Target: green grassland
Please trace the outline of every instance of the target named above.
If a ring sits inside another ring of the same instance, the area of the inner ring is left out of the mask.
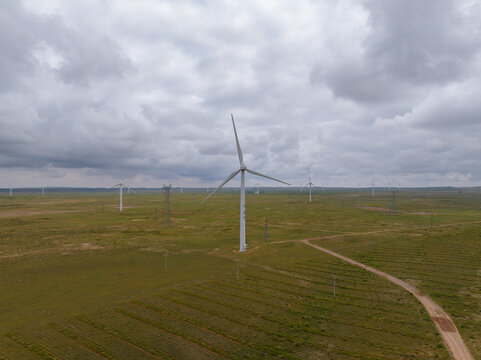
[[[393,195],[386,191],[371,197],[369,192],[331,192],[313,193],[313,203],[307,203],[307,193],[247,194],[247,233],[248,253],[238,254],[239,194],[220,193],[201,206],[205,194],[172,194],[171,199],[171,225],[163,225],[163,195],[159,192],[124,195],[124,212],[118,212],[118,196],[114,193],[49,193],[45,196],[29,194],[0,195],[0,359],[403,359],[450,358],[436,329],[423,307],[409,293],[381,278],[300,243],[301,239],[310,238],[313,242],[408,281],[433,298],[450,314],[475,358],[481,358],[481,193],[402,191],[396,194],[397,213],[389,212]],[[263,241],[267,217],[269,241]]]

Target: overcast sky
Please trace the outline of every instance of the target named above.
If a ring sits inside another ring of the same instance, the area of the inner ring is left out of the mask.
[[[481,185],[481,10],[480,1],[438,0],[319,1],[305,0],[226,1],[216,0],[111,0],[28,0],[20,1],[0,0],[0,187],[41,186],[109,186],[122,180],[133,186],[215,186],[239,167],[230,116],[233,112],[247,167],[298,185],[306,183],[310,166],[312,182],[320,186],[366,186],[374,180],[377,185],[425,186],[444,185]],[[247,185],[256,185],[257,178],[247,175]],[[269,181],[258,180],[261,185],[271,185]]]

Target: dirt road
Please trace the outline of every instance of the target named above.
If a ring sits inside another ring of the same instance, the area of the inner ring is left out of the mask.
[[[456,360],[475,360],[465,344],[453,322],[447,313],[442,310],[442,308],[426,295],[419,291],[418,289],[406,282],[376,269],[363,264],[344,256],[332,251],[313,244],[309,242],[309,239],[305,239],[301,241],[309,246],[357,266],[376,274],[402,287],[414,295],[422,304],[426,309],[429,315],[434,322],[448,349]]]

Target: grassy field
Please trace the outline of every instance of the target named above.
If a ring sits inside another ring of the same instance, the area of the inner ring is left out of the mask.
[[[372,198],[368,192],[316,193],[309,204],[305,193],[247,195],[247,253],[238,254],[239,194],[218,194],[201,206],[204,194],[176,194],[171,197],[172,224],[164,227],[162,218],[163,198],[162,193],[126,194],[123,214],[118,213],[118,196],[113,193],[94,193],[0,196],[0,359],[320,359],[403,359],[450,358],[434,325],[421,305],[406,291],[374,275],[301,244],[298,240],[310,238],[313,242],[408,281],[433,298],[450,314],[475,358],[481,358],[481,193],[403,191],[397,194],[397,213],[389,212],[393,196],[387,191]],[[267,217],[269,242],[263,241]]]

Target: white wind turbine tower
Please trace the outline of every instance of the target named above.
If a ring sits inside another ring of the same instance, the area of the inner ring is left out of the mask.
[[[259,183],[257,180],[257,188],[255,193],[258,197],[260,193],[259,192]]]
[[[247,168],[244,163],[243,156],[239,142],[234,121],[233,115],[231,113],[232,122],[235,136],[240,168],[227,177],[218,187],[205,198],[202,202],[203,203],[208,199],[239,173],[241,173],[240,201],[240,251],[243,252],[246,250],[245,223],[245,173],[246,171],[254,175],[261,176],[287,185],[291,185],[289,183],[267,176]]]
[[[311,182],[310,173],[310,167],[309,169],[309,182],[304,186],[307,187],[308,185],[309,189],[309,202],[311,202],[311,190],[313,185],[315,185]]]
[[[374,178],[371,184],[372,188],[372,192],[371,195],[374,196],[374,189],[375,185]]]
[[[129,189],[127,190],[130,191],[130,190],[135,193],[136,192],[129,187],[129,186],[122,183],[120,183],[111,187],[109,190],[113,188],[117,188],[118,187],[120,191],[120,206],[119,208],[121,213],[123,209],[123,203],[122,205],[123,197],[123,188]]]

